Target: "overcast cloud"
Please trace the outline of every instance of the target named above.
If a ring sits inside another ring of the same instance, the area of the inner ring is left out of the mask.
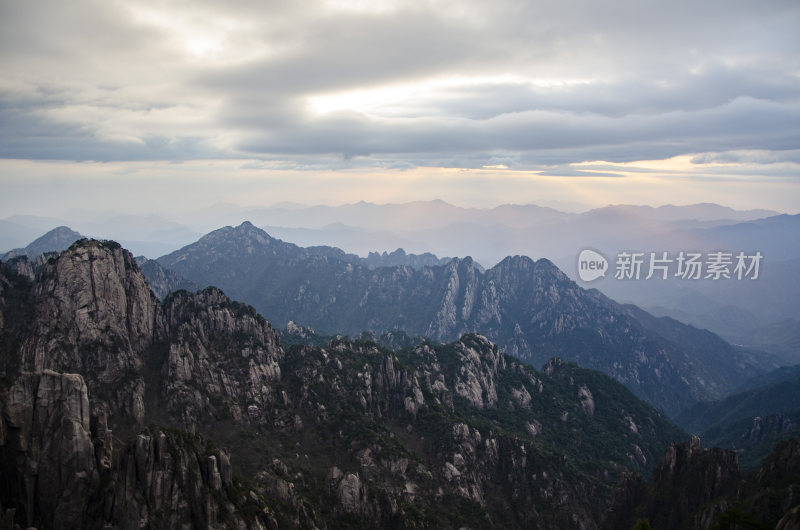
[[[565,177],[584,174],[570,165],[586,161],[628,162],[687,156],[698,166],[713,163],[764,165],[763,174],[797,179],[800,120],[800,6],[797,0],[658,1],[380,0],[259,1],[161,0],[0,0],[0,157],[8,159],[95,161],[191,161],[201,159],[241,159],[264,167],[327,169],[505,166],[513,170],[545,171]],[[613,169],[596,175],[617,176]]]

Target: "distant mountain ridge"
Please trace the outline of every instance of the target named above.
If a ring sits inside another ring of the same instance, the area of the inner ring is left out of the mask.
[[[796,302],[800,295],[800,284],[796,280],[800,272],[800,215],[779,215],[768,218],[708,228],[670,231],[655,237],[641,237],[627,250],[652,251],[671,251],[673,256],[679,251],[722,251],[734,254],[742,250],[749,254],[760,252],[763,257],[757,281],[706,281],[688,282],[673,278],[667,281],[608,281],[604,279],[594,284],[614,299],[631,302],[660,315],[665,315],[712,330],[732,342],[766,350],[781,356],[788,362],[800,363],[800,352],[797,348],[800,335],[800,306]]]
[[[401,248],[389,253],[385,251],[381,253],[375,252],[370,252],[367,257],[362,259],[361,263],[371,268],[380,267],[409,266],[415,269],[419,269],[426,266],[435,266],[444,265],[449,262],[453,258],[439,258],[431,253],[424,253],[420,255],[414,254],[408,254]]]
[[[673,205],[664,205],[657,207],[637,205],[611,205],[601,208],[590,210],[585,214],[594,215],[613,211],[618,213],[629,214],[645,215],[651,218],[666,221],[694,220],[699,221],[717,221],[721,220],[732,221],[747,221],[779,215],[777,211],[762,209],[739,210],[713,203],[698,203],[690,205],[679,206]]]
[[[346,254],[329,250],[322,254],[274,239],[248,222],[236,227],[226,227],[210,233],[191,245],[158,259],[158,263],[200,286],[217,285],[236,299],[251,304],[280,327],[292,320],[325,333],[357,334],[363,331],[381,332],[398,328],[412,335],[446,341],[468,332],[480,332],[499,344],[502,349],[536,366],[556,355],[614,376],[642,397],[673,414],[695,402],[722,395],[754,373],[766,370],[761,359],[733,350],[716,336],[715,348],[725,348],[725,355],[712,352],[705,356],[687,352],[674,337],[667,338],[641,324],[636,318],[597,291],[580,288],[547,260],[534,261],[522,256],[509,257],[486,272],[470,258],[454,259],[444,265],[414,269],[409,266],[370,268],[339,257]],[[673,335],[691,331],[686,325],[673,321]]]
[[[635,215],[663,221],[690,220],[703,221],[747,221],[776,215],[780,212],[765,209],[739,210],[711,203],[700,203],[686,206],[666,205],[658,207],[629,205],[610,205],[577,213],[566,212],[555,208],[533,204],[505,204],[485,208],[457,206],[440,200],[378,204],[364,201],[336,206],[318,205],[278,204],[267,207],[247,208],[243,207],[209,208],[198,212],[200,218],[211,218],[216,224],[226,224],[247,219],[259,226],[265,225],[291,227],[320,228],[336,223],[376,230],[405,230],[410,231],[467,222],[490,225],[519,226],[528,227],[539,224],[602,215]]]
[[[66,249],[77,240],[83,238],[81,234],[72,230],[66,226],[59,226],[47,232],[32,242],[24,248],[14,249],[0,256],[0,260],[7,261],[12,258],[23,255],[32,259],[41,254],[48,252],[60,252]]]

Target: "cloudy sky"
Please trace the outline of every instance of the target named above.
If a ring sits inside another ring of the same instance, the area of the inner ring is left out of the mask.
[[[16,213],[41,213],[101,203],[124,210],[154,211],[224,201],[237,204],[377,202],[441,198],[460,205],[492,206],[504,202],[554,204],[577,208],[613,203],[647,204],[716,202],[740,208],[769,208],[795,213],[800,211],[800,5],[797,0],[654,1],[542,0],[319,0],[315,1],[237,0],[0,0],[0,218]]]

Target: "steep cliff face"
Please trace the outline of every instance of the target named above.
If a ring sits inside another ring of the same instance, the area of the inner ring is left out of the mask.
[[[32,290],[33,319],[28,337],[21,347],[22,370],[35,372],[49,370],[84,373],[97,410],[110,415],[125,415],[137,423],[144,420],[144,381],[141,373],[149,351],[155,341],[163,338],[166,330],[157,302],[131,255],[113,243],[86,241],[75,244],[60,257],[46,264]]]
[[[93,413],[138,426],[145,425],[146,402],[159,409],[164,405],[183,428],[193,432],[199,422],[227,417],[260,419],[271,398],[269,384],[281,375],[278,363],[282,355],[276,334],[265,320],[241,304],[233,303],[218,290],[210,289],[193,295],[183,292],[175,294],[162,307],[151,291],[138,266],[128,252],[111,243],[83,240],[44,266],[26,303],[33,315],[20,350],[21,369],[33,372],[49,370],[83,373],[92,396]]]
[[[0,373],[14,375],[20,370],[20,358],[18,354],[21,341],[25,339],[25,331],[32,318],[32,311],[28,301],[31,288],[30,280],[19,273],[17,268],[0,261]]]
[[[229,457],[224,451],[216,450],[203,438],[182,432],[160,429],[139,434],[134,441],[121,451],[106,491],[101,491],[99,497],[103,510],[101,519],[119,528],[132,530],[145,527],[178,528],[222,528],[261,529],[278,526],[268,511],[264,511],[263,502],[254,492],[242,488],[233,482]],[[247,517],[242,514],[249,511],[251,515]]]
[[[230,458],[194,435],[157,430],[130,437],[152,418],[190,429],[204,417],[198,406],[216,395],[227,395],[246,403],[253,398],[277,368],[275,358],[268,357],[280,351],[274,330],[252,311],[243,316],[242,309],[216,290],[175,298],[166,312],[155,298],[131,255],[111,242],[81,241],[42,267],[32,285],[4,263],[0,268],[0,356],[3,365],[2,414],[0,421],[0,455],[5,480],[2,505],[19,524],[48,528],[91,528],[111,524],[123,528],[140,528],[140,522],[160,525],[166,513],[168,527],[231,525],[237,528],[261,528],[271,520],[268,512],[248,519],[238,516],[240,508],[259,514],[265,505],[247,494],[233,499],[233,489],[242,488],[231,480]],[[197,365],[205,368],[192,374],[192,382],[205,388],[198,399],[185,399],[172,352],[191,350]],[[245,337],[238,355],[264,361],[249,370],[259,382],[247,384],[219,355],[234,352],[232,337],[238,333]],[[243,386],[251,390],[225,393],[213,384],[222,379],[235,381],[226,388]],[[114,449],[112,426],[122,427],[123,444]],[[214,361],[217,374],[207,365]]]
[[[196,528],[212,528],[218,525],[237,528],[265,528],[268,516],[246,518],[239,514],[251,505],[258,511],[260,505],[247,495],[235,495],[234,488],[242,488],[233,482],[229,457],[199,437],[174,431],[146,431],[124,446],[112,458],[111,435],[103,417],[90,420],[90,409],[86,386],[81,375],[47,372],[21,374],[5,396],[0,424],[0,462],[4,478],[3,493],[4,507],[19,524],[41,528],[71,529],[98,528],[109,525],[122,529],[148,527],[178,528],[187,525]]]
[[[95,451],[90,432],[90,411],[86,385],[80,375],[58,373],[47,370],[39,373],[21,373],[5,396],[0,424],[0,448],[6,494],[16,500],[12,507],[18,511],[17,520],[28,526],[37,526],[49,528],[81,528],[87,507],[87,500],[98,487],[99,477]],[[22,495],[8,495],[17,491]]]

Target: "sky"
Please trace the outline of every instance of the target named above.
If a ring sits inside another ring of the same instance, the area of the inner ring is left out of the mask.
[[[365,200],[381,203],[441,199],[466,207],[528,202],[577,209],[620,203],[660,205],[714,202],[742,209],[761,208],[800,213],[800,3],[795,0],[758,1],[432,0],[211,1],[207,0],[0,0],[0,218],[22,213],[40,214],[95,207],[155,213],[222,202],[263,206],[279,202],[340,204]]]

